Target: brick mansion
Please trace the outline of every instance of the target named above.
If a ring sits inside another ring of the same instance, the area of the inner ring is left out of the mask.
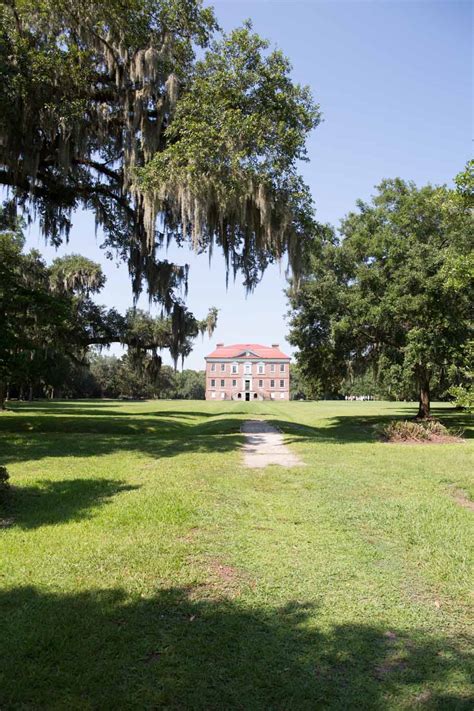
[[[256,344],[242,344],[226,345],[219,343],[214,351],[206,357],[206,399],[231,400],[289,400],[290,358],[281,351],[278,344],[267,346]]]

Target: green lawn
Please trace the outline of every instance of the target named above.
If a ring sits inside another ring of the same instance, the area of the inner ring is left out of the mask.
[[[414,415],[414,405],[376,402],[250,403],[161,402],[127,403],[89,401],[23,404],[0,416],[0,462],[7,465],[13,486],[0,533],[0,708],[39,709],[342,709],[472,709],[469,681],[469,616],[473,515],[462,492],[473,497],[474,441],[444,445],[385,444],[376,440],[374,426],[391,418]],[[306,466],[293,469],[244,470],[241,464],[239,423],[248,416],[264,416],[276,423]],[[447,425],[467,427],[466,418],[441,405],[434,411]]]

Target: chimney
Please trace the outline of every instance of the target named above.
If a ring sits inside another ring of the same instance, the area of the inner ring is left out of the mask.
[[[270,346],[273,348],[279,348],[279,344],[277,342],[275,345],[275,343]]]
[[[224,343],[217,343],[216,346],[218,348],[224,347]]]

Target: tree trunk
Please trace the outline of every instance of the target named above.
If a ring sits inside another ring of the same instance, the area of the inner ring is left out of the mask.
[[[430,417],[430,383],[429,378],[425,375],[420,379],[419,392],[419,408],[417,418],[421,419],[425,419]]]
[[[5,410],[6,408],[5,404],[6,396],[6,388],[4,383],[0,381],[0,410]]]

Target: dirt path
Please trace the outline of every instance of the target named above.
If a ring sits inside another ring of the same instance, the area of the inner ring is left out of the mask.
[[[240,429],[245,436],[245,442],[243,446],[244,462],[244,466],[251,468],[262,468],[271,464],[275,464],[287,467],[302,466],[303,462],[295,455],[290,451],[288,447],[284,444],[282,434],[273,426],[267,422],[262,420],[246,420]]]

